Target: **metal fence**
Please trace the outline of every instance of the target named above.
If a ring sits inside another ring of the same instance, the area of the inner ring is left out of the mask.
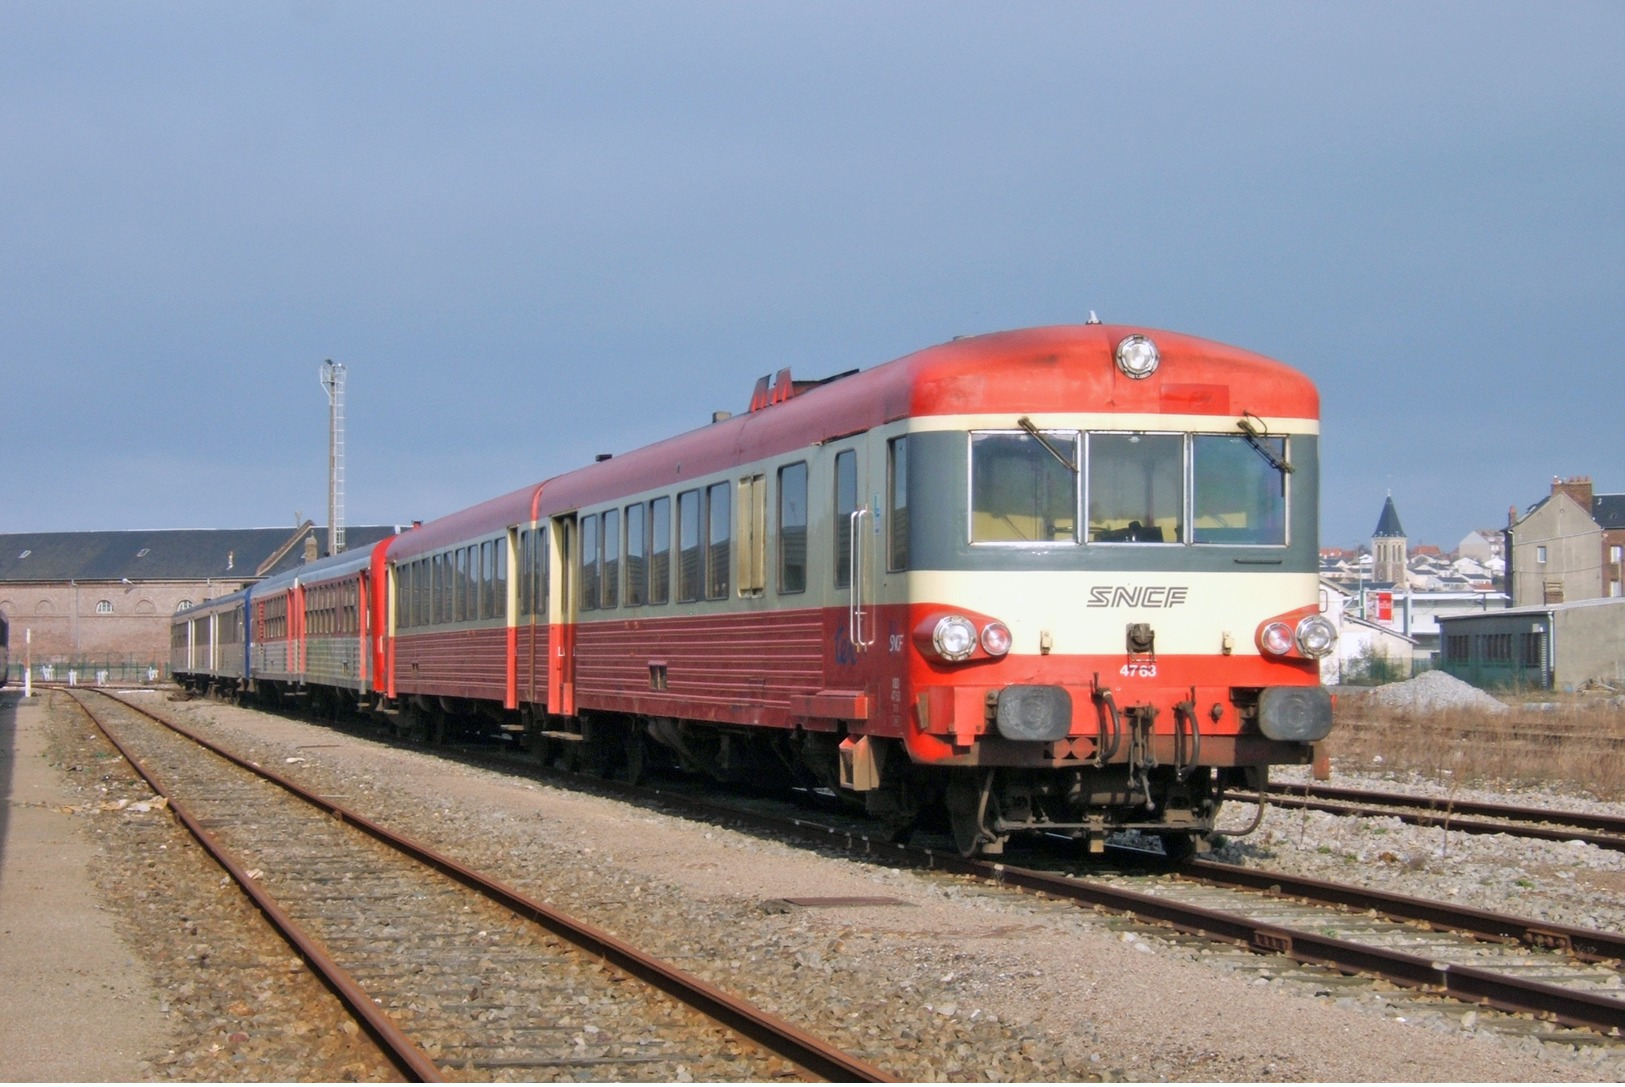
[[[169,681],[171,677],[167,660],[140,660],[126,656],[89,656],[76,658],[56,658],[44,661],[35,659],[32,664],[32,680],[34,684],[55,684],[84,686],[121,685],[150,685]],[[23,682],[24,662],[14,656],[7,671],[7,685],[21,686]]]

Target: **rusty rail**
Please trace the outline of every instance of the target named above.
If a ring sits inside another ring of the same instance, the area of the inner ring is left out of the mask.
[[[296,797],[443,874],[693,1008],[793,1064],[810,1076],[833,1082],[894,1082],[895,1077],[815,1036],[629,944],[600,929],[565,915],[416,841],[399,834],[223,748],[202,736],[105,692],[97,692],[285,790]],[[374,1016],[384,1016],[388,1033],[380,1025],[379,1038],[400,1037],[413,1051],[417,1049],[351,980],[364,1006],[365,1020],[371,1029]],[[239,867],[228,869],[258,904],[269,899]],[[421,1071],[416,1062],[402,1069],[423,1080],[442,1078],[425,1055]],[[166,796],[116,739],[108,736],[155,789]],[[332,960],[316,945],[314,951],[325,964]],[[198,826],[192,832],[201,839],[208,833]]]
[[[1414,826],[1435,827],[1470,834],[1504,834],[1546,841],[1581,841],[1606,850],[1625,851],[1625,818],[1600,814],[1532,808],[1494,803],[1408,795],[1313,784],[1288,786],[1278,785],[1267,791],[1268,802],[1277,807],[1315,810],[1334,814],[1391,817]],[[1235,793],[1228,797],[1243,803],[1257,802],[1257,794]]]

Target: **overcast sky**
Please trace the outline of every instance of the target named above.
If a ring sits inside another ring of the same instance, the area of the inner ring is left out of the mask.
[[[1411,539],[1446,547],[1546,495],[1553,475],[1590,474],[1600,492],[1624,492],[1625,7],[1618,4],[890,3],[145,3],[0,0],[0,400],[5,430],[0,532],[273,526],[326,517],[327,400],[318,378],[324,358],[347,365],[347,522],[366,525],[431,518],[562,470],[703,424],[715,409],[744,410],[756,377],[788,365],[802,378],[873,365],[961,334],[1101,318],[1187,332],[1263,352],[1308,371],[1323,396],[1323,545],[1365,542],[1390,491]]]

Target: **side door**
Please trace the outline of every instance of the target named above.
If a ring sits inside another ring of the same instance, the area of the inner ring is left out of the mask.
[[[576,713],[575,680],[575,655],[577,612],[577,596],[574,573],[579,545],[577,516],[572,512],[550,519],[551,547],[545,560],[548,571],[547,609],[548,637],[548,707],[551,714],[570,716]]]
[[[872,481],[864,437],[860,435],[834,446],[822,470],[827,472],[826,509],[818,519],[824,527],[817,533],[826,551],[827,588],[826,637],[830,649],[825,668],[825,693],[839,696],[834,703],[842,707],[830,715],[848,719],[867,719],[874,687],[878,619],[875,606],[877,537],[876,514],[869,499]]]

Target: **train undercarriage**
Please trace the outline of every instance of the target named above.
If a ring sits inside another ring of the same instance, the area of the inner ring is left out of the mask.
[[[667,768],[721,783],[769,791],[816,791],[874,819],[880,836],[904,842],[921,826],[947,830],[962,855],[998,855],[1017,834],[1071,838],[1089,853],[1101,852],[1110,836],[1133,830],[1159,840],[1171,858],[1207,850],[1227,788],[1256,792],[1268,779],[1268,765],[1208,766],[1159,761],[1149,748],[1126,745],[1118,761],[1084,761],[1064,768],[1025,766],[930,766],[912,762],[900,741],[805,729],[769,730],[666,718],[604,713],[559,717],[528,708],[516,713],[472,699],[414,696],[390,700],[345,689],[202,677],[184,685],[194,692],[236,704],[249,700],[270,706],[296,706],[329,720],[355,714],[373,719],[401,739],[426,744],[497,741],[523,748],[544,766],[637,783],[651,768]],[[1251,826],[1224,830],[1228,836],[1248,833]]]

